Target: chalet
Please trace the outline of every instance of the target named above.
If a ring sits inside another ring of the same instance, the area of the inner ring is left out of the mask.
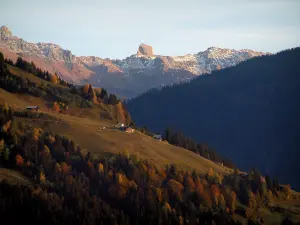
[[[154,135],[153,136],[153,137],[155,140],[162,141],[162,136],[160,134],[156,134]]]
[[[215,163],[223,167],[224,166],[223,162],[217,162]]]
[[[123,123],[119,123],[115,125],[114,124],[114,128],[120,128],[118,129],[125,127],[125,124]]]
[[[27,105],[26,110],[33,111],[39,111],[39,107],[37,106],[28,106]]]
[[[130,127],[127,127],[125,130],[126,133],[134,133],[134,129]]]

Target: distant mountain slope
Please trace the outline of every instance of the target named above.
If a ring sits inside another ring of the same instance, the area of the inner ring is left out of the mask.
[[[20,38],[13,36],[11,31],[3,25],[0,29],[0,50],[4,53],[6,57],[15,61],[18,56],[22,56],[28,61],[32,61],[39,67],[53,73],[55,72],[65,80],[71,82],[80,84],[87,81],[94,86],[101,86],[120,96],[132,97],[144,92],[149,89],[155,87],[161,87],[166,85],[188,81],[196,76],[226,67],[232,66],[256,56],[264,55],[266,53],[257,52],[250,50],[235,50],[212,47],[202,52],[173,57],[167,56],[155,55],[151,46],[145,44],[141,44],[138,49],[136,54],[121,60],[109,59],[104,59],[93,56],[84,56],[78,57],[73,55],[71,51],[63,49],[59,45],[48,43],[29,43]]]
[[[210,75],[202,76],[188,83],[164,88],[160,90],[152,90],[128,102],[127,108],[138,125],[145,125],[151,129],[161,131],[167,127],[179,129],[199,141],[207,142],[210,146],[214,146],[218,152],[229,158],[242,169],[246,170],[252,167],[257,167],[263,172],[279,178],[281,182],[289,182],[295,187],[300,189],[300,180],[296,178],[300,171],[299,157],[300,153],[300,106],[299,102],[300,96],[300,67],[298,66],[300,57],[300,47],[273,55],[259,57],[230,68],[214,72]]]

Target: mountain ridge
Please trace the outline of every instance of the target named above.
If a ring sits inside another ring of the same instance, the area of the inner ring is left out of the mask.
[[[107,88],[109,91],[114,92],[121,96],[133,97],[150,89],[187,81],[205,73],[211,73],[212,71],[232,66],[251,58],[267,54],[262,52],[256,52],[252,50],[239,50],[211,47],[204,51],[193,54],[188,54],[181,56],[170,56],[154,55],[152,46],[142,43],[136,53],[124,59],[105,59],[95,56],[76,56],[69,50],[63,49],[59,45],[50,43],[31,43],[13,35],[9,28],[2,26],[0,29],[0,49],[9,58],[15,61],[19,56],[23,57],[28,61],[32,61],[39,67],[57,74],[65,80],[77,84],[81,84],[88,82],[95,86],[101,86]]]

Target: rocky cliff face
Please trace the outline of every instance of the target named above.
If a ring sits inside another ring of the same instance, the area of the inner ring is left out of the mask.
[[[104,59],[93,56],[84,56],[78,57],[73,55],[71,51],[63,49],[58,45],[50,43],[29,43],[20,38],[13,36],[11,31],[3,25],[0,29],[0,50],[4,53],[5,57],[15,60],[20,56],[29,61],[33,61],[37,66],[50,72],[56,73],[64,79],[77,84],[88,82],[95,86],[101,86],[121,96],[132,97],[137,95],[151,88],[164,86],[189,80],[196,76],[216,70],[232,66],[256,56],[264,55],[266,53],[257,52],[250,50],[235,50],[212,47],[202,52],[195,54],[189,54],[182,56],[168,56],[154,55],[152,47],[145,44],[141,44],[138,49],[136,54],[121,60]]]

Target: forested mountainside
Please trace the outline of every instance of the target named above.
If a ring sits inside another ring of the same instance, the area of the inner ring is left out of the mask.
[[[97,94],[90,84],[76,89],[55,75],[39,70],[29,63],[19,60],[18,68],[11,66],[11,62],[4,63],[4,58],[0,53],[0,93],[10,97],[18,95],[23,100],[32,95],[35,102],[52,102],[53,110],[67,115],[62,117],[57,113],[48,113],[46,108],[39,112],[29,111],[17,107],[9,100],[0,106],[0,212],[1,224],[113,224],[221,224],[295,224],[300,221],[299,194],[291,190],[290,185],[280,185],[276,179],[269,176],[264,177],[254,168],[247,173],[241,172],[237,169],[233,171],[208,161],[193,153],[193,158],[199,158],[198,162],[208,166],[206,173],[200,173],[190,168],[180,168],[176,165],[169,164],[158,166],[146,160],[144,155],[130,153],[126,150],[117,154],[107,151],[106,154],[93,153],[77,144],[75,140],[67,138],[69,132],[64,133],[64,128],[72,125],[61,119],[69,117],[70,109],[87,108],[91,111],[97,109],[99,114],[106,110],[111,116],[111,123],[119,121],[113,110],[119,102],[101,92]],[[92,124],[80,125],[81,136],[84,136]],[[49,130],[50,125],[63,123],[55,132]],[[160,143],[162,156],[167,149],[168,143]],[[177,147],[175,154],[191,154],[190,151],[183,151]],[[105,140],[96,135],[99,139],[95,143],[100,147]],[[106,135],[113,135],[121,131],[114,130]],[[145,135],[138,134],[139,139],[147,139]],[[101,115],[93,121],[104,120]],[[72,115],[72,124],[76,118]],[[145,152],[146,157],[151,152]],[[87,118],[80,117],[80,121]],[[110,141],[110,148],[114,147]],[[127,139],[133,136],[128,134]],[[78,132],[73,129],[71,133]],[[29,71],[34,74],[25,73]]]
[[[173,165],[167,165],[163,168],[159,168],[144,160],[140,160],[138,156],[127,152],[121,154],[96,157],[80,148],[75,142],[57,134],[46,132],[39,127],[34,127],[18,120],[19,117],[49,118],[46,114],[31,112],[24,113],[15,111],[3,104],[0,109],[0,164],[4,167],[19,171],[27,178],[27,182],[22,176],[22,181],[13,183],[8,180],[1,180],[1,167],[0,171],[0,211],[1,223],[6,224],[28,223],[33,224],[148,224],[240,224],[264,224],[269,221],[285,224],[287,222],[291,225],[300,220],[297,216],[299,212],[296,205],[300,198],[299,194],[292,191],[289,186],[282,186],[268,176],[263,178],[257,170],[252,170],[247,174],[240,174],[238,170],[228,175],[221,175],[210,169],[205,176],[186,170],[179,170]],[[294,208],[285,209],[279,205],[283,200]]]
[[[167,127],[180,130],[200,142],[206,142],[224,156],[230,158],[240,168],[246,170],[253,167],[259,168],[263,173],[278,177],[282,183],[291,183],[292,187],[300,189],[300,181],[297,175],[300,171],[299,157],[300,135],[299,131],[300,123],[300,106],[299,102],[300,96],[300,69],[298,65],[300,57],[300,47],[282,52],[275,55],[261,56],[242,63],[234,67],[212,72],[212,74],[202,76],[188,83],[176,85],[158,90],[151,90],[127,102],[127,108],[138,125],[145,125],[154,131],[161,132]]]
[[[211,47],[204,51],[201,51],[196,54],[187,54],[183,56],[166,56],[154,54],[152,47],[142,43],[138,48],[137,52],[123,59],[114,59],[102,58],[95,56],[74,56],[70,50],[64,49],[57,45],[52,43],[31,43],[13,35],[7,26],[2,26],[0,29],[0,50],[9,58],[15,62],[19,56],[23,57],[27,61],[32,61],[39,67],[52,73],[56,73],[65,80],[77,84],[82,84],[87,82],[96,87],[102,87],[120,96],[127,97],[132,97],[144,92],[152,88],[187,81],[194,78],[199,75],[223,68],[233,66],[241,62],[257,56],[264,55],[265,53],[245,49],[239,50]]]
[[[39,68],[32,62],[28,62],[19,57],[15,63],[9,59],[5,59],[2,53],[0,51],[0,57],[3,65],[2,74],[0,78],[0,88],[12,93],[28,95],[43,99],[46,102],[47,108],[60,113],[76,114],[80,114],[80,109],[88,108],[93,109],[98,113],[97,117],[103,119],[130,124],[131,120],[130,116],[119,99],[112,93],[109,94],[105,88],[94,88],[89,84],[85,84],[81,86],[75,86],[60,78],[57,74],[53,74]]]

